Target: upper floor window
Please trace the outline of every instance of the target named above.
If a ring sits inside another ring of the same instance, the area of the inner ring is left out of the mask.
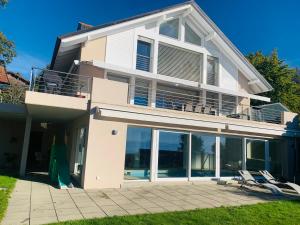
[[[137,52],[136,65],[136,69],[150,72],[151,68],[151,49],[152,44],[149,42],[142,40],[138,40],[137,47]]]
[[[137,105],[148,106],[149,104],[149,96],[150,86],[150,82],[146,80],[140,79],[137,78],[135,81],[135,87],[134,104]]]
[[[200,46],[201,46],[201,38],[186,22],[185,25],[185,42],[186,42]]]
[[[207,80],[206,82],[207,84],[217,86],[218,84],[218,59],[214,57],[210,56],[208,56],[207,59]]]
[[[178,39],[179,33],[179,20],[178,18],[176,19],[170,20],[162,23],[159,28],[159,34],[160,34],[173,38]]]
[[[129,77],[127,77],[117,74],[108,73],[107,75],[107,79],[110,80],[120,82],[129,84]]]

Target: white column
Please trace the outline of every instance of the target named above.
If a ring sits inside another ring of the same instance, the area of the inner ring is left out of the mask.
[[[202,76],[202,83],[205,84],[206,84],[207,78],[207,54],[205,53],[203,53],[203,61]]]
[[[189,146],[188,161],[188,175],[187,173],[188,177],[188,180],[192,179],[191,178],[191,156],[192,146],[191,148],[192,144],[192,135],[190,131],[189,136]]]
[[[216,177],[219,178],[220,176],[220,136],[216,136],[216,150],[215,148],[216,154],[215,153],[216,158]]]
[[[133,106],[134,102],[135,88],[135,77],[131,77],[130,79],[129,88],[129,100],[130,104],[132,104]]]
[[[269,171],[270,169],[270,161],[269,146],[269,142],[267,139],[265,142],[265,169]]]
[[[20,176],[24,176],[26,171],[26,167],[27,161],[28,151],[30,138],[31,126],[32,120],[31,116],[27,116],[26,121],[24,136],[22,151],[20,166],[20,168],[19,172]]]
[[[152,72],[155,74],[157,74],[158,57],[158,53],[159,43],[157,39],[155,40],[154,41],[153,52],[152,56],[153,54],[152,63]]]
[[[246,156],[247,152],[246,154],[247,149],[246,142],[246,138],[243,138],[242,145],[242,169],[245,170],[246,170]]]
[[[157,85],[157,81],[155,80],[153,80],[151,84],[150,99],[151,104],[150,106],[154,108],[156,107],[156,99]]]
[[[153,129],[152,132],[152,144],[151,151],[150,168],[150,181],[156,181],[157,177],[157,169],[158,151],[158,133],[159,133],[157,129]]]

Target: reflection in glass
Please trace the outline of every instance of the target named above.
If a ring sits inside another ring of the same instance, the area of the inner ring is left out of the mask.
[[[238,170],[242,170],[242,138],[237,137],[221,136],[220,139],[220,176],[234,176],[238,175]]]
[[[189,139],[189,135],[184,133],[179,133],[160,131],[159,134],[159,143],[158,166],[158,175],[157,173],[158,178],[181,177],[187,177],[188,159],[189,143],[188,145]]]
[[[214,177],[215,175],[215,152],[216,140],[216,136],[203,134],[193,133],[192,136],[192,142],[191,149],[192,147],[191,156],[191,176],[194,177]]]
[[[283,176],[282,171],[282,154],[283,152],[287,152],[287,144],[286,140],[282,139],[277,139],[273,140],[270,140],[269,143],[269,151],[270,163],[269,172],[275,177],[279,177]]]
[[[247,139],[246,142],[246,169],[250,171],[254,171],[265,170],[266,166],[265,163],[265,141],[263,140]]]
[[[151,146],[152,132],[151,128],[133,127],[128,127],[127,132],[126,151],[125,162],[124,179],[130,180],[141,179],[149,179],[150,173]]]

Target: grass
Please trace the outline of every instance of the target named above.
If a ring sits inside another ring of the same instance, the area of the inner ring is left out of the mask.
[[[0,222],[3,218],[8,204],[8,200],[10,196],[10,194],[14,187],[16,182],[16,178],[11,177],[7,176],[4,176],[0,175],[0,188],[8,188],[5,190],[0,190]]]
[[[201,209],[190,211],[151,214],[131,216],[113,217],[109,217],[100,219],[96,219],[73,221],[51,224],[54,225],[125,225],[155,225],[159,224],[168,225],[174,224],[201,225],[218,225],[222,224],[239,225],[259,225],[264,224],[269,225],[273,224],[280,225],[293,225],[300,224],[300,201],[275,201],[277,202],[264,203],[235,207],[224,207],[208,209]]]

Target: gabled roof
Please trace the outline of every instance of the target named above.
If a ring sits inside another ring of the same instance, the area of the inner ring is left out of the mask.
[[[260,84],[256,92],[259,93],[269,91],[273,89],[271,85],[267,81],[244,56],[224,34],[208,16],[204,12],[195,1],[187,1],[182,3],[170,6],[157,10],[135,16],[125,19],[116,21],[109,23],[88,28],[74,32],[63,35],[58,37],[56,43],[51,63],[50,69],[53,69],[56,61],[57,56],[62,45],[66,43],[67,40],[72,39],[79,38],[77,39],[83,42],[89,39],[89,35],[94,34],[95,32],[108,29],[110,27],[115,27],[119,25],[124,25],[130,22],[138,21],[140,19],[150,17],[153,15],[162,13],[171,10],[185,6],[192,6],[217,35],[218,41],[222,42],[228,51],[230,51],[237,61],[239,61],[243,68],[247,70],[250,75],[252,73],[250,81],[254,81],[254,84],[257,80]],[[70,57],[69,60],[73,60]]]

